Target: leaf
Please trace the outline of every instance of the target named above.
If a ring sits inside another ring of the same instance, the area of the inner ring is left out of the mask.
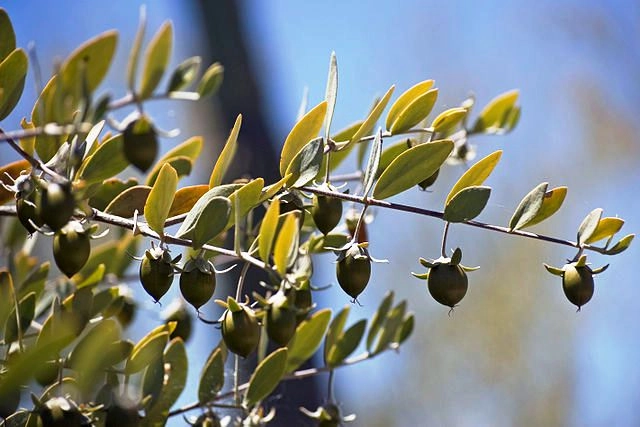
[[[217,160],[210,177],[209,184],[210,188],[220,185],[232,161],[237,149],[236,145],[242,121],[242,115],[238,115],[237,118],[223,149]]]
[[[509,116],[517,101],[519,96],[519,90],[513,90],[504,93],[494,98],[484,107],[476,121],[472,130],[473,133],[479,132],[492,133],[496,132],[503,128],[504,126],[510,118]]]
[[[402,325],[406,310],[407,303],[406,300],[401,302],[390,311],[381,330],[379,338],[375,348],[372,354],[378,354],[386,350],[394,340],[398,333],[399,329]]]
[[[41,295],[44,290],[45,283],[50,269],[50,262],[48,261],[43,263],[36,268],[32,270],[16,289],[17,297],[19,300],[32,291],[36,293],[37,298]]]
[[[443,218],[446,221],[454,223],[468,221],[478,216],[482,211],[486,205],[490,196],[491,188],[484,186],[471,186],[465,188],[457,193],[446,205]]]
[[[153,186],[154,183],[160,170],[165,163],[169,163],[178,158],[186,158],[190,160],[190,165],[194,164],[200,154],[202,149],[203,139],[199,135],[194,137],[190,138],[168,151],[155,165],[148,174],[146,185]],[[177,171],[180,177],[181,175],[178,169]],[[175,165],[171,165],[176,169],[177,169]]]
[[[375,180],[381,157],[382,149],[382,129],[379,128],[372,145],[363,181],[363,196],[367,198]]]
[[[209,190],[209,186],[204,184],[196,185],[184,187],[177,190],[168,216],[171,217],[189,212],[200,198]]]
[[[229,219],[226,226],[227,229],[231,227],[235,222],[235,205],[236,207],[235,199],[239,198],[239,217],[241,218],[245,217],[248,213],[260,203],[262,192],[264,185],[264,178],[258,178],[242,185],[229,196],[229,198],[231,205],[231,211]]]
[[[59,77],[55,74],[47,83],[38,98],[32,110],[31,119],[33,126],[43,126],[48,123],[54,121],[59,121],[61,115],[61,111],[56,95]],[[62,142],[60,139],[53,136],[41,134],[35,138],[35,151],[43,162],[48,162],[56,153]]]
[[[370,133],[374,129],[375,125],[381,116],[388,103],[394,91],[395,87],[393,84],[371,111],[356,133],[351,138],[348,144],[342,148],[343,150],[359,141],[363,137]]]
[[[557,212],[562,205],[567,193],[567,187],[557,187],[545,193],[542,206],[538,211],[537,215],[527,223],[527,227],[530,227],[543,221]]]
[[[398,134],[407,131],[417,124],[429,115],[437,99],[438,89],[432,89],[427,92],[412,100],[410,104],[401,111],[389,129],[392,134]]]
[[[366,327],[367,319],[361,319],[340,335],[330,351],[326,361],[327,366],[331,368],[339,366],[348,356],[352,354],[358,346],[364,334]]]
[[[171,54],[173,41],[173,29],[171,21],[165,21],[154,36],[147,47],[141,79],[141,86],[138,95],[140,99],[145,99],[151,96],[158,85],[164,74],[169,62]]]
[[[35,292],[30,292],[21,299],[18,304],[18,311],[19,323],[16,314],[15,306],[9,314],[4,330],[4,341],[6,345],[22,337],[31,324],[31,323],[35,316],[36,296]],[[19,330],[21,334],[17,334]]]
[[[274,196],[283,188],[285,184],[291,176],[287,175],[275,183],[263,188],[260,198],[260,203],[264,202],[270,199]]]
[[[333,151],[330,156],[323,156],[323,157],[319,173],[317,179],[324,178],[326,167],[326,163],[329,159],[330,163],[330,171],[335,170],[351,152],[355,145],[352,144],[345,149],[342,149],[338,151]],[[349,141],[351,138],[360,127],[364,121],[359,121],[350,125],[346,128],[340,131],[331,137],[332,140],[336,142],[345,141]]]
[[[379,199],[384,199],[402,192],[412,187],[432,175],[445,161],[454,147],[453,142],[448,140],[441,140],[428,143],[420,144],[405,151],[396,157],[385,171],[381,175],[375,187],[373,194],[374,198]]]
[[[138,372],[145,368],[151,363],[161,357],[162,357],[163,351],[168,341],[170,332],[166,331],[159,332],[153,331],[151,333],[144,337],[135,345],[127,362],[125,368],[125,372],[130,375]]]
[[[15,33],[10,19],[5,9],[0,8],[0,62],[4,60],[16,47],[16,42]]]
[[[198,86],[197,91],[201,99],[203,99],[214,94],[222,84],[224,73],[224,67],[220,64],[216,62],[209,67],[204,74]]]
[[[198,395],[198,399],[200,403],[207,403],[214,399],[223,387],[225,378],[224,369],[224,360],[221,348],[215,347],[203,367],[199,382]]]
[[[383,171],[388,168],[388,167],[394,159],[404,152],[408,150],[411,146],[416,144],[411,144],[411,140],[407,139],[394,144],[384,149],[381,154],[380,160],[376,174],[376,178],[379,178]]]
[[[249,385],[243,403],[246,407],[251,407],[265,398],[275,389],[285,372],[287,357],[287,347],[276,350],[264,359],[256,368],[249,381]]]
[[[383,299],[374,315],[367,335],[366,344],[367,351],[372,352],[374,347],[375,342],[384,323],[387,317],[387,315],[393,303],[394,295],[394,291],[388,291]]]
[[[164,236],[164,225],[169,213],[177,187],[178,177],[176,171],[170,165],[165,164],[162,168],[155,183],[150,192],[144,207],[144,213],[145,219],[151,229],[156,232],[160,236]]]
[[[201,197],[189,213],[179,229],[176,233],[176,237],[192,240],[192,248],[198,249],[223,231],[229,219],[231,211],[231,203],[228,198],[219,196],[209,197],[205,196]]]
[[[530,191],[522,200],[516,209],[509,223],[509,227],[511,231],[526,227],[529,222],[535,218],[543,204],[548,185],[548,182],[543,182]]]
[[[338,84],[338,79],[337,58],[335,52],[332,52],[331,54],[325,94],[325,100],[327,103],[327,112],[325,120],[325,140],[329,139],[331,123],[332,121],[336,103]]]
[[[300,323],[296,329],[296,332],[288,346],[289,350],[285,372],[292,372],[313,356],[320,346],[323,339],[331,318],[331,309],[322,309],[315,313],[309,318]]]
[[[26,171],[32,169],[30,164],[27,160],[23,159],[8,164],[0,167],[0,181],[6,185],[12,185],[11,181],[7,175],[14,179],[14,180],[20,176],[21,172]],[[14,193],[6,190],[0,186],[0,205],[1,205],[11,200],[15,200]]]
[[[455,184],[449,193],[446,199],[445,206],[451,201],[456,194],[465,188],[472,186],[479,186],[486,180],[493,170],[500,159],[503,151],[499,150],[490,154],[477,162],[468,169]]]
[[[280,215],[280,203],[277,201],[273,201],[267,209],[261,224],[259,234],[259,256],[268,266],[274,239],[277,228],[279,215]]]
[[[281,276],[284,276],[290,264],[295,253],[292,248],[297,246],[293,243],[297,242],[299,230],[298,223],[298,217],[294,211],[286,215],[282,226],[277,237],[275,244],[273,256],[275,268]]]
[[[591,244],[600,240],[611,237],[617,233],[621,229],[624,224],[624,220],[620,218],[612,217],[607,217],[600,219],[596,228],[596,229],[588,239],[584,243]]]
[[[406,341],[412,333],[414,329],[415,320],[415,316],[413,314],[409,314],[403,321],[401,326],[399,329],[394,341],[399,345]]]
[[[630,234],[625,236],[621,239],[613,246],[604,253],[607,255],[615,255],[620,253],[624,251],[629,247],[635,236],[635,234]]]
[[[597,208],[590,212],[584,219],[579,227],[577,235],[578,243],[579,245],[583,245],[595,232],[603,212],[602,208]]]
[[[311,110],[299,121],[295,125],[287,137],[284,143],[281,154],[279,166],[280,174],[284,177],[288,168],[300,150],[318,135],[326,116],[327,102],[323,101]]]
[[[201,59],[198,55],[185,60],[176,67],[169,81],[167,88],[167,93],[182,90],[189,86],[196,78],[200,67]]]
[[[303,186],[315,179],[319,172],[323,157],[323,150],[324,146],[321,138],[315,138],[302,148],[296,155],[289,165],[285,174],[290,176],[287,182],[287,186],[294,188]]]
[[[24,88],[26,75],[28,68],[28,59],[26,53],[21,49],[15,49],[5,58],[0,63],[0,120],[4,119],[13,111],[21,96]]]
[[[437,116],[433,121],[431,125],[435,133],[447,133],[458,125],[466,116],[468,112],[467,108],[456,107],[444,111]]]
[[[103,181],[116,175],[125,169],[129,163],[124,154],[123,143],[124,139],[122,134],[117,134],[100,144],[94,153],[84,160],[78,172],[78,178],[85,180],[89,184]]]
[[[321,233],[317,233],[310,237],[305,244],[309,253],[321,253],[331,251],[327,248],[339,248],[345,246],[349,241],[351,236],[343,233],[332,233],[325,235]]]
[[[192,160],[186,156],[178,156],[164,160],[162,164],[164,165],[166,164],[171,166],[176,172],[178,180],[190,174],[192,170],[193,164],[193,160]],[[158,177],[159,169],[152,174],[148,174],[146,185],[153,186]]]
[[[112,200],[105,209],[105,212],[117,216],[125,218],[132,218],[136,209],[139,212],[143,212],[148,197],[151,191],[151,187],[141,185],[137,185],[126,189]]]
[[[401,112],[407,108],[415,99],[429,91],[434,84],[434,80],[425,80],[415,85],[403,93],[394,103],[391,107],[387,116],[385,124],[386,129],[390,130],[393,124],[397,119]]]
[[[329,355],[329,353],[335,344],[342,333],[348,317],[350,310],[350,306],[346,305],[338,314],[336,314],[331,322],[328,330],[325,337],[324,350],[324,360],[326,365]]]
[[[144,4],[140,8],[140,13],[138,29],[130,51],[129,59],[127,67],[127,78],[129,91],[135,94],[135,85],[141,48],[146,28],[146,8]]]

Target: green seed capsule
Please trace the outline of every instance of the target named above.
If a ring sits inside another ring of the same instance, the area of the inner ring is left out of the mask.
[[[228,309],[223,313],[222,328],[222,334],[224,342],[229,350],[245,358],[251,354],[256,348],[259,342],[260,328],[258,321],[252,309],[240,304],[240,310],[233,312]]]
[[[428,280],[428,288],[429,292],[434,299],[441,304],[453,308],[462,300],[466,293],[468,288],[468,279],[464,270],[459,265],[439,264],[430,269]]]
[[[337,262],[336,272],[338,281],[342,289],[355,300],[365,289],[369,281],[371,273],[371,259],[366,255],[360,254],[360,250],[357,246],[353,246],[342,259]]]
[[[75,202],[74,197],[71,191],[71,185],[65,184],[49,183],[46,189],[41,192],[41,201],[37,205],[39,209],[37,212],[44,223],[55,231],[59,230],[69,222],[75,210]]]
[[[146,292],[157,302],[169,289],[172,283],[174,274],[174,268],[171,262],[168,252],[158,248],[154,248],[146,251],[141,263],[139,273],[142,285]]]
[[[127,124],[123,134],[123,142],[124,154],[126,158],[131,164],[142,172],[146,172],[153,165],[158,153],[158,145],[157,136],[149,117],[143,116]]]
[[[339,199],[322,195],[315,195],[313,198],[313,205],[311,209],[312,216],[317,227],[323,234],[327,234],[335,228],[340,221],[342,216],[342,201]]]
[[[82,226],[76,223],[72,223],[56,232],[53,241],[53,253],[56,264],[61,271],[69,278],[81,270],[86,263],[90,255],[91,250],[90,239],[88,233],[82,229]]]
[[[591,299],[594,293],[594,281],[591,269],[587,265],[577,267],[571,264],[565,266],[563,277],[563,290],[567,299],[579,309]]]

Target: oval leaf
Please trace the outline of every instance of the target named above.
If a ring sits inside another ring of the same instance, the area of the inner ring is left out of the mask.
[[[190,138],[170,150],[159,160],[148,174],[146,185],[152,186],[160,170],[165,163],[173,161],[177,158],[186,158],[190,160],[190,165],[194,164],[201,152],[203,142],[202,137],[198,136]],[[175,165],[171,165],[178,171],[179,176],[182,175]]]
[[[197,91],[201,99],[213,95],[218,89],[221,85],[223,80],[224,72],[224,67],[220,64],[216,62],[209,67],[204,74],[198,86]]]
[[[185,60],[176,67],[169,81],[166,92],[179,91],[189,86],[196,78],[200,68],[201,59],[198,55]]]
[[[548,182],[543,182],[530,191],[522,200],[516,209],[510,221],[509,227],[511,231],[525,227],[534,218],[535,218],[542,206],[548,185]]]
[[[214,399],[222,388],[224,384],[225,377],[224,372],[224,360],[221,348],[216,347],[210,355],[205,364],[200,378],[198,392],[198,398],[200,403],[206,403]]]
[[[285,372],[292,372],[309,359],[320,347],[331,318],[331,309],[323,309],[315,313],[309,318],[298,325],[296,332],[292,340],[288,345],[289,351]]]
[[[450,202],[457,193],[466,188],[472,186],[479,186],[486,180],[496,166],[502,155],[502,151],[499,150],[490,154],[477,162],[468,169],[455,184],[449,193],[445,202],[445,206]]]
[[[295,253],[291,248],[295,247],[294,242],[298,242],[298,234],[299,230],[298,223],[298,218],[295,212],[292,212],[286,215],[286,216],[275,243],[273,258],[276,269],[281,276],[284,276],[290,264]]]
[[[26,75],[28,67],[28,59],[26,53],[21,49],[14,49],[0,64],[0,121],[8,116],[17,104],[22,94],[24,88]]]
[[[390,311],[381,330],[380,335],[373,354],[377,354],[388,349],[390,344],[393,342],[399,331],[402,326],[405,315],[407,303],[406,300],[401,302]]]
[[[483,186],[471,186],[460,191],[456,195],[445,207],[443,219],[449,222],[461,222],[468,221],[478,216],[482,211],[486,205],[490,196],[491,188]]]
[[[328,359],[329,353],[343,332],[343,330],[350,312],[350,306],[346,305],[333,319],[330,325],[325,337],[324,352],[324,360],[326,365]]]
[[[410,129],[429,115],[437,99],[438,89],[432,89],[413,100],[404,110],[401,111],[401,112],[393,123],[390,129],[389,129],[392,134],[396,134],[404,132]]]
[[[434,83],[434,80],[425,80],[415,85],[403,93],[394,103],[391,107],[387,116],[385,124],[386,129],[389,130],[400,114],[407,106],[417,98],[430,90]]]
[[[376,174],[376,178],[379,178],[382,173],[386,170],[391,163],[396,158],[401,154],[409,149],[413,145],[409,139],[407,139],[389,146],[382,151],[381,155],[380,160]]]
[[[221,184],[224,177],[233,159],[237,149],[236,145],[242,121],[242,115],[238,115],[237,118],[223,149],[216,162],[209,180],[209,187],[212,188]]]
[[[184,187],[177,190],[168,216],[171,217],[189,212],[200,198],[209,190],[209,186],[203,184],[201,185],[196,185]]]
[[[443,164],[451,152],[454,146],[453,142],[448,140],[442,140],[429,143],[420,144],[405,151],[396,157],[385,171],[381,175],[375,187],[373,194],[374,198],[379,199],[387,198],[402,192],[416,185],[420,182],[429,177]]]
[[[590,237],[586,239],[585,243],[590,244],[606,238],[612,237],[615,234],[621,229],[624,224],[624,220],[620,218],[612,217],[601,218],[596,228],[596,229]]]
[[[100,182],[116,175],[125,169],[129,163],[124,155],[123,142],[124,139],[122,134],[117,134],[100,144],[92,155],[86,158],[82,164],[78,173],[78,177],[90,183]]]
[[[315,179],[319,172],[323,157],[323,143],[322,138],[315,138],[302,148],[301,150],[294,158],[287,169],[286,175],[291,175],[287,181],[287,187],[301,187]]]
[[[105,212],[118,216],[126,218],[130,218],[134,216],[135,209],[139,212],[143,212],[148,197],[151,191],[151,187],[140,185],[139,185],[128,188],[112,200],[106,208]]]
[[[372,352],[376,341],[377,340],[381,329],[387,317],[387,315],[392,306],[394,297],[394,291],[388,291],[378,307],[378,309],[374,315],[367,336],[366,343],[367,351]]]
[[[12,185],[12,183],[8,176],[14,179],[14,180],[20,176],[21,172],[25,171],[30,170],[31,166],[29,162],[23,159],[11,163],[0,167],[0,181],[6,185]],[[14,193],[6,190],[0,186],[0,205],[1,205],[11,200],[15,200]]]
[[[395,87],[393,84],[380,100],[373,108],[361,126],[351,138],[348,144],[343,147],[343,150],[356,143],[358,143],[361,138],[372,132],[377,122],[381,116],[389,101],[394,91]]]
[[[567,187],[557,187],[545,193],[542,205],[535,217],[528,221],[526,226],[529,227],[539,223],[556,213],[562,205],[567,193]]]
[[[265,398],[275,389],[285,372],[287,357],[287,348],[280,348],[269,355],[259,364],[249,380],[249,385],[244,400],[244,405],[251,407]]]
[[[481,112],[474,125],[472,132],[478,132],[493,133],[502,129],[509,120],[513,121],[513,117],[510,117],[512,109],[514,108],[519,96],[519,90],[513,90],[504,93],[491,100],[484,108]]]
[[[171,21],[165,21],[154,36],[147,48],[144,65],[141,78],[141,86],[138,94],[141,99],[145,99],[151,96],[164,74],[169,62],[171,54],[173,41],[173,29]]]
[[[280,203],[277,201],[273,201],[269,206],[263,218],[259,234],[259,257],[268,265],[269,263],[271,252],[280,214]]]
[[[164,331],[144,338],[137,344],[135,346],[126,364],[125,371],[128,374],[132,374],[140,371],[159,358],[162,357],[163,351],[169,339],[169,331]]]
[[[325,122],[325,140],[329,138],[331,124],[337,99],[338,79],[337,58],[335,52],[332,52],[331,54],[325,94],[325,100],[327,103],[327,112]]]
[[[608,255],[615,255],[621,253],[629,247],[635,236],[635,234],[630,234],[625,236],[621,239],[612,247],[605,252]]]
[[[191,239],[193,248],[198,249],[203,245],[223,231],[229,219],[231,211],[231,203],[228,198],[219,196],[209,197],[205,195],[195,204],[176,233],[176,237],[188,239]]]
[[[171,207],[176,190],[178,181],[178,176],[175,170],[169,164],[165,164],[162,168],[155,183],[150,192],[144,207],[144,213],[145,219],[151,229],[163,237],[164,225]]]
[[[10,19],[5,9],[0,8],[0,62],[4,60],[16,47],[16,42],[15,33]]]
[[[462,121],[469,111],[465,108],[457,107],[446,110],[438,115],[433,121],[431,125],[435,133],[446,133],[450,131]]]
[[[363,180],[363,193],[364,197],[367,197],[374,183],[376,177],[376,173],[379,167],[382,151],[382,130],[380,127],[373,141]]]
[[[313,139],[317,137],[325,119],[327,107],[327,102],[323,101],[307,113],[292,129],[286,139],[282,149],[279,166],[280,174],[284,177],[289,166],[293,160],[303,147],[309,143]]]
[[[31,324],[31,323],[35,316],[36,296],[35,292],[30,292],[19,301],[18,306],[18,316],[16,317],[15,306],[9,315],[4,330],[4,343],[10,343],[22,337]]]
[[[366,319],[361,319],[344,332],[337,340],[329,352],[326,362],[327,366],[331,368],[339,366],[347,357],[353,353],[360,343],[366,328]]]
[[[602,215],[603,210],[600,208],[596,208],[587,215],[584,219],[579,227],[577,235],[578,237],[578,243],[581,245],[585,244],[586,242],[595,232]]]

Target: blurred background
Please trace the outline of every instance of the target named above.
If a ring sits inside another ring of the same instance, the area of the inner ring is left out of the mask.
[[[365,116],[374,98],[396,83],[396,95],[420,81],[432,77],[440,91],[435,113],[457,105],[470,94],[476,95],[478,110],[496,95],[512,88],[520,88],[521,122],[510,135],[474,138],[479,157],[504,148],[504,157],[486,184],[494,187],[489,205],[479,220],[505,226],[521,198],[540,181],[570,188],[562,210],[531,231],[572,239],[585,214],[600,206],[607,217],[619,215],[627,221],[620,235],[640,231],[640,79],[640,4],[632,1],[510,1],[456,2],[434,1],[302,2],[287,0],[222,2],[204,1],[147,1],[148,39],[164,20],[173,19],[175,30],[174,66],[190,55],[202,55],[206,64],[219,60],[225,67],[225,83],[216,101],[204,104],[153,103],[148,110],[162,128],[182,128],[178,143],[191,135],[204,134],[208,149],[192,181],[204,182],[237,113],[244,115],[237,175],[274,177],[276,156],[295,119],[304,88],[308,86],[310,107],[323,100],[330,52],[336,51],[339,70],[339,90],[333,129],[339,129]],[[579,313],[564,297],[559,279],[546,273],[541,262],[560,266],[575,253],[567,248],[456,225],[451,228],[448,246],[463,248],[465,264],[483,267],[470,275],[470,291],[452,315],[429,297],[424,283],[410,276],[409,271],[422,271],[417,257],[438,257],[442,222],[433,219],[379,210],[369,230],[372,254],[391,263],[374,265],[372,281],[351,310],[350,323],[372,314],[387,289],[394,289],[397,300],[406,298],[417,319],[414,335],[399,353],[388,352],[373,361],[337,371],[336,395],[345,414],[357,412],[356,426],[565,426],[640,425],[640,324],[638,266],[640,251],[637,242],[624,254],[611,258],[593,254],[588,258],[596,267],[611,262],[611,268],[596,278],[596,295]],[[33,41],[44,77],[49,76],[55,65],[81,42],[111,27],[120,30],[118,56],[103,87],[115,88],[115,97],[125,95],[124,75],[129,48],[137,27],[140,1],[91,2],[2,1],[14,24],[20,47]],[[200,367],[219,334],[211,326],[199,325],[188,349],[194,368],[180,403],[192,402]],[[448,167],[431,192],[411,191],[393,201],[439,210],[450,187],[463,172],[462,167]],[[16,111],[2,123],[5,129],[18,129],[20,118],[29,114],[36,94],[30,82]],[[320,256],[313,283],[320,285],[335,283],[333,257]],[[318,295],[318,304],[340,309],[350,299],[336,286]],[[270,403],[283,411],[292,411],[290,425],[306,425],[288,401],[287,386]],[[311,410],[326,400],[323,377],[319,383],[303,383],[302,388],[320,388],[306,405]],[[1,162],[14,160],[15,155],[1,146]],[[348,159],[341,170],[352,171],[356,160]],[[219,313],[211,303],[210,318]],[[166,151],[173,141],[162,142]]]

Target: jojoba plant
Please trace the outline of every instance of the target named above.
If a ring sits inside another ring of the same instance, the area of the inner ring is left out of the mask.
[[[561,277],[564,294],[579,310],[593,298],[595,276],[607,267],[591,268],[586,261],[586,251],[612,257],[628,249],[635,235],[617,236],[625,221],[595,209],[579,224],[576,242],[524,231],[558,212],[568,189],[540,183],[523,197],[505,226],[477,221],[493,190],[484,183],[501,160],[501,149],[477,160],[473,139],[479,135],[508,134],[520,118],[519,91],[504,92],[477,111],[473,97],[435,114],[438,92],[433,79],[422,80],[398,95],[392,85],[361,121],[340,132],[331,128],[338,95],[338,70],[336,54],[331,54],[325,99],[311,108],[305,107],[281,147],[275,183],[259,177],[227,177],[236,152],[243,118],[238,116],[206,182],[183,186],[180,180],[191,172],[206,144],[198,135],[173,144],[157,126],[145,105],[158,99],[200,100],[215,94],[224,77],[224,66],[216,62],[200,72],[201,58],[192,56],[169,70],[173,39],[173,23],[166,21],[145,45],[146,22],[143,13],[137,37],[131,44],[126,74],[127,88],[111,88],[104,97],[98,93],[116,54],[118,32],[106,30],[62,59],[36,98],[30,115],[14,125],[16,130],[0,132],[0,141],[15,151],[17,160],[1,166],[0,213],[5,257],[0,267],[0,342],[5,358],[0,360],[0,414],[8,425],[164,425],[172,417],[183,416],[198,425],[257,426],[278,418],[279,408],[268,399],[282,381],[329,374],[328,394],[325,405],[304,413],[323,426],[341,425],[354,417],[343,417],[332,387],[338,367],[364,362],[382,353],[402,346],[417,324],[406,300],[394,304],[394,290],[404,280],[401,274],[389,288],[369,324],[364,318],[345,328],[351,305],[336,313],[312,303],[320,291],[353,303],[366,298],[368,284],[379,281],[372,272],[369,239],[376,213],[406,212],[444,222],[439,258],[419,261],[429,271],[413,274],[427,283],[428,292],[437,302],[453,309],[465,298],[470,283],[460,248],[447,255],[449,227],[469,226],[570,247],[577,252],[561,269],[545,265],[548,271]],[[0,121],[13,111],[21,97],[30,64],[25,49],[18,47],[9,15],[0,9]],[[387,199],[417,188],[451,187],[441,208],[397,204]],[[201,368],[192,364],[185,346],[193,326],[205,328],[215,345]],[[335,280],[326,287],[313,273],[322,259],[316,255],[332,251],[337,255]],[[201,373],[193,403],[176,408],[177,399],[185,389],[187,370]],[[141,287],[155,303],[170,292],[175,274],[180,273],[178,299],[159,316]],[[48,261],[40,258],[41,235],[53,235],[53,260],[63,275],[55,276]],[[245,297],[244,289],[250,269],[262,272],[264,290]],[[204,308],[215,292],[223,292],[218,320],[206,320]],[[338,176],[334,170],[353,152],[358,154],[355,172]],[[146,327],[146,334],[134,343],[127,336],[131,323]],[[215,286],[235,266],[240,272],[232,287]],[[137,274],[130,274],[133,256],[146,246]],[[323,360],[311,368],[300,369],[323,346]],[[97,227],[108,227],[109,236],[90,244]],[[32,396],[32,406],[21,410],[17,405],[27,392]],[[446,183],[441,169],[449,167],[458,180]],[[125,109],[134,110],[121,124],[113,117]],[[188,262],[178,265],[182,255],[169,255],[184,249]],[[366,351],[352,357],[363,340]]]

